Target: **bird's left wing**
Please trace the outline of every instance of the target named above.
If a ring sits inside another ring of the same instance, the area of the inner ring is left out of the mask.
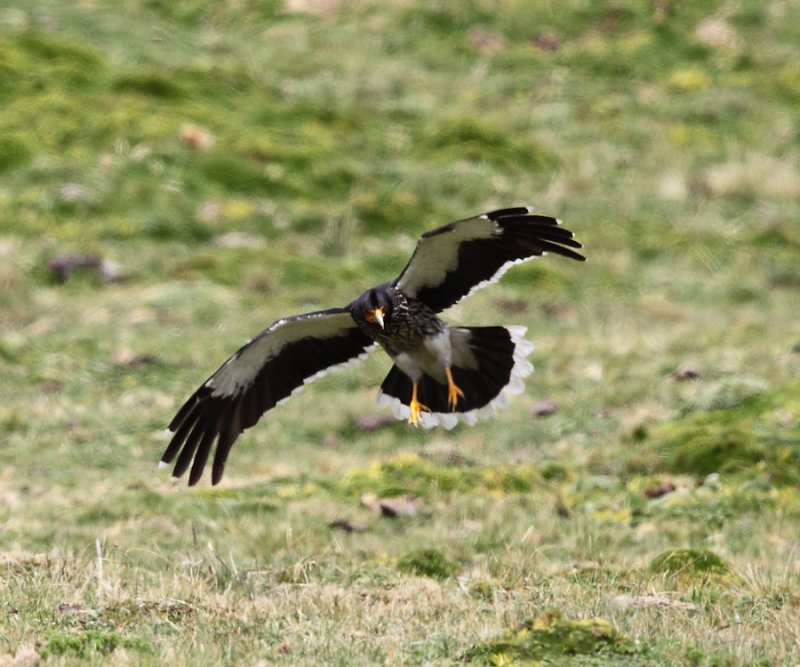
[[[194,485],[200,479],[215,438],[217,443],[212,472],[212,483],[217,484],[221,478],[228,453],[239,434],[256,423],[263,414],[333,366],[345,363],[364,354],[374,342],[358,329],[347,310],[335,308],[281,319],[252,339],[227,360],[183,405],[168,427],[174,435],[162,458],[162,465],[168,464],[178,455],[173,475],[178,478],[191,466],[189,485]]]
[[[499,279],[512,265],[550,252],[583,261],[584,257],[571,248],[582,248],[580,243],[574,240],[571,232],[561,227],[558,219],[533,214],[528,206],[499,210],[451,223],[422,235],[411,259],[394,283],[406,295],[421,301],[438,312],[456,303],[476,290]]]

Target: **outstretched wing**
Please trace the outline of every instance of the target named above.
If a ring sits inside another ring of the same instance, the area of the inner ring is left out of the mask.
[[[333,366],[363,355],[374,342],[358,329],[348,311],[336,308],[281,319],[252,339],[227,360],[184,404],[170,423],[169,430],[175,433],[162,458],[162,465],[168,464],[178,455],[173,476],[180,477],[191,464],[189,485],[194,485],[200,479],[215,439],[217,443],[212,472],[212,484],[220,482],[229,451],[239,434],[256,423],[263,414]]]
[[[422,235],[409,262],[394,284],[406,295],[419,300],[438,312],[454,304],[478,289],[497,280],[513,265],[551,252],[582,261],[586,258],[570,248],[582,248],[581,244],[573,239],[573,233],[559,226],[561,222],[554,218],[532,214],[528,206],[499,210],[451,223]]]

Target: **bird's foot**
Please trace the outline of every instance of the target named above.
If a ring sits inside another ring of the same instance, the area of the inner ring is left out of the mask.
[[[419,424],[419,418],[422,411],[431,412],[431,410],[426,406],[422,404],[414,398],[409,404],[410,411],[410,415],[408,420],[408,424],[416,426]]]
[[[445,372],[448,383],[448,404],[452,411],[456,410],[458,403],[458,399],[464,397],[464,392],[454,383],[450,367],[445,367]]]
[[[419,418],[422,411],[431,412],[430,408],[422,404],[418,400],[418,386],[415,381],[412,386],[412,395],[409,404],[410,414],[408,422],[411,425],[417,426],[419,422]]]

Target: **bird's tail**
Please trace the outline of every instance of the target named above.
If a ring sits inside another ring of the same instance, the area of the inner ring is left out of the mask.
[[[459,415],[468,424],[474,424],[477,418],[507,404],[507,395],[520,394],[524,388],[522,379],[532,372],[534,366],[526,359],[533,349],[533,344],[523,338],[526,328],[517,326],[451,328],[451,344],[453,355],[452,378],[463,393],[454,410],[448,404],[448,385],[424,373],[418,385],[418,401],[431,411],[420,414],[420,424],[426,428],[440,424],[449,430],[457,424]],[[395,365],[391,369],[381,385],[378,404],[390,404],[397,419],[407,419],[410,413],[409,406],[412,393],[412,380]]]

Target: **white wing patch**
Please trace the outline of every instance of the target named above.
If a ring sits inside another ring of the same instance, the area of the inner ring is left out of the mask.
[[[501,266],[491,277],[478,283],[471,288],[469,292],[456,302],[457,303],[473,294],[477,291],[489,285],[497,283],[503,276],[506,272],[516,265],[523,264],[527,262],[547,255],[547,251],[543,251],[540,255],[534,255],[524,258],[508,261]],[[556,219],[556,223],[560,226],[563,222],[559,219]],[[529,214],[534,208],[528,207]]]
[[[249,387],[265,364],[278,355],[286,345],[304,338],[329,338],[343,335],[348,330],[353,328],[354,323],[349,313],[344,312],[338,313],[313,313],[306,316],[287,318],[279,320],[251,340],[224,363],[204,385],[213,389],[212,396],[223,397],[234,395]],[[305,379],[305,384],[325,373],[329,368]]]
[[[487,239],[503,234],[500,225],[485,214],[451,224],[451,230],[422,238],[412,258],[413,270],[402,276],[397,285],[400,290],[411,296],[416,296],[420,290],[438,285],[445,281],[447,274],[458,269],[459,249],[462,242],[480,239]],[[457,303],[481,289],[491,284],[497,283],[508,270],[514,266],[548,254],[543,251],[540,255],[535,255],[506,262],[489,278],[476,284],[463,296],[454,303]],[[533,212],[533,207],[526,206],[528,214]],[[560,219],[555,219],[558,226],[562,224]]]
[[[463,413],[456,412],[438,413],[423,412],[420,416],[420,423],[423,428],[428,429],[438,425],[443,427],[447,430],[454,428],[461,418],[468,426],[473,426],[479,419],[494,415],[497,409],[501,409],[507,407],[509,400],[508,396],[520,394],[524,391],[524,384],[523,379],[533,372],[534,366],[527,358],[534,349],[534,344],[524,338],[527,328],[523,326],[507,326],[511,339],[515,346],[513,358],[514,364],[512,368],[509,381],[496,397],[485,406]],[[375,403],[380,406],[386,405],[390,407],[395,418],[399,420],[408,420],[410,413],[409,407],[396,398],[380,392]]]
[[[397,286],[402,292],[414,297],[420,289],[442,283],[448,274],[458,268],[458,255],[459,247],[462,242],[478,239],[488,239],[497,234],[500,229],[499,225],[484,215],[455,223],[449,231],[443,231],[431,236],[422,238],[412,258],[413,270],[407,273],[398,281]]]

